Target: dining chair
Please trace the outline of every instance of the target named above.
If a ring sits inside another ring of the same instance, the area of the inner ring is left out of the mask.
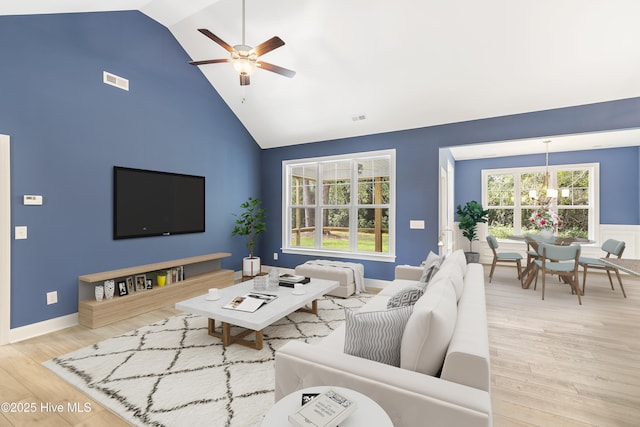
[[[607,264],[597,258],[580,257],[579,262],[583,269],[583,277],[582,292],[584,295],[588,268],[595,269],[605,270],[609,279],[611,289],[614,290],[614,287],[611,275],[612,270],[616,275],[624,298],[626,298],[626,294],[622,282],[620,273],[618,268]],[[600,248],[607,253],[606,254],[605,258],[609,258],[613,255],[620,259],[624,250],[626,245],[624,241],[620,241],[613,239],[607,239]]]
[[[489,278],[489,282],[491,283],[495,268],[498,262],[503,263],[515,263],[517,268],[517,275],[518,279],[522,281],[522,277],[521,273],[522,267],[521,265],[522,255],[516,252],[496,252],[499,246],[496,238],[489,234],[486,238],[487,242],[493,253],[493,259]]]
[[[577,293],[579,304],[582,305],[578,279],[578,274],[579,260],[581,248],[579,245],[561,246],[540,242],[538,245],[538,253],[541,258],[534,261],[538,271],[542,273],[542,300],[544,300],[545,290],[546,274],[557,275],[566,282],[570,284],[573,292]]]
[[[525,234],[524,238],[527,245],[527,252],[526,250],[527,258],[525,267],[521,275],[521,280],[523,288],[525,287],[525,282],[530,283],[528,279],[529,274],[533,274],[536,273],[534,261],[540,258],[540,256],[537,251],[538,249],[538,243],[542,240],[539,235]],[[536,285],[537,283],[537,274],[535,274]]]

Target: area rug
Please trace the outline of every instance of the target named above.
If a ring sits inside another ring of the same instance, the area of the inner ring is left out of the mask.
[[[310,343],[327,335],[344,322],[344,307],[357,308],[363,305],[370,296],[362,294],[348,299],[326,297],[318,301],[318,315],[295,312],[264,330],[264,348],[259,351],[238,345],[223,347],[220,340],[208,335],[206,318],[189,314],[178,315],[48,361],[43,365],[133,425],[142,426],[243,426],[258,426],[266,413],[274,402],[274,352],[291,339]]]

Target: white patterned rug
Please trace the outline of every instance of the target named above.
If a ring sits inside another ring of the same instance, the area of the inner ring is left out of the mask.
[[[42,364],[130,423],[140,426],[257,426],[274,402],[274,355],[276,350],[290,340],[311,342],[327,335],[344,321],[344,307],[359,308],[371,296],[361,295],[345,299],[327,297],[318,301],[318,315],[296,312],[264,330],[264,348],[259,351],[235,344],[223,349],[220,339],[208,336],[206,318],[189,314],[179,315],[107,340],[48,361]]]

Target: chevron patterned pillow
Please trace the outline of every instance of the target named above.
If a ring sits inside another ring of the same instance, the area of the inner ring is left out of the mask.
[[[400,366],[400,354],[401,342],[405,326],[411,315],[413,307],[407,306],[383,311],[361,312],[357,313],[345,308],[345,341],[344,352],[351,355],[395,366]]]
[[[407,306],[411,306],[425,293],[426,286],[412,285],[405,288],[398,292],[389,299],[387,303],[387,308],[395,308]]]

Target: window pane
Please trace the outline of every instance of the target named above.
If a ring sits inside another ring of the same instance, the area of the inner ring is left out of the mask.
[[[357,250],[361,252],[381,252],[388,253],[389,227],[389,209],[383,208],[362,208],[358,210],[358,233]]]
[[[558,171],[557,177],[559,190],[558,205],[565,206],[585,206],[589,205],[589,170],[569,170],[567,171]]]
[[[512,174],[503,174],[501,175],[489,175],[487,183],[488,187],[488,206],[513,206],[515,194],[514,177]]]
[[[514,209],[490,209],[488,220],[488,233],[497,238],[506,238],[514,234]]]
[[[358,161],[357,165],[358,171],[358,204],[388,204],[390,200],[389,175],[389,158],[377,158],[375,159],[366,159]]]
[[[291,246],[300,247],[315,247],[315,240],[314,236],[315,230],[315,208],[291,208]]]
[[[316,175],[317,165],[301,165],[299,166],[295,166],[290,169],[291,177],[291,205],[304,205],[315,204],[316,186]]]
[[[544,185],[545,177],[545,173],[541,172],[542,173],[524,173],[520,175],[521,185],[521,204],[526,205],[531,204],[531,199],[530,192],[535,190],[537,197],[545,195]]]
[[[352,161],[340,161],[322,165],[323,194],[322,203],[326,205],[348,205],[350,201],[351,165]]]
[[[588,209],[559,209],[558,213],[562,220],[562,226],[558,231],[558,235],[565,237],[573,237],[588,238],[588,219],[589,213]]]
[[[321,247],[324,249],[331,249],[348,251],[350,249],[349,238],[349,209],[322,209],[323,218],[322,241]]]

